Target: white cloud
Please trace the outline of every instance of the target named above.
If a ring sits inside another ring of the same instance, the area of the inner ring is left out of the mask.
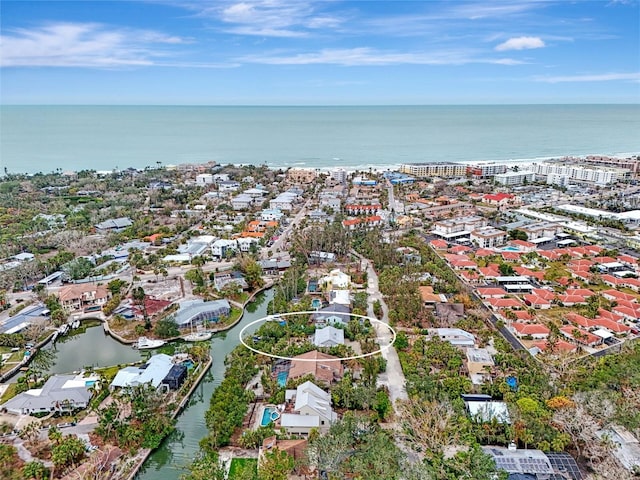
[[[239,35],[273,37],[305,37],[317,30],[338,28],[345,20],[334,14],[328,15],[319,11],[323,6],[323,2],[305,2],[297,0],[246,0],[234,3],[217,1],[206,5],[195,3],[186,7],[198,10],[199,16],[216,18],[224,24],[223,28],[225,32]]]
[[[325,64],[345,66],[382,66],[403,64],[424,65],[460,65],[472,63],[481,63],[511,65],[519,64],[519,61],[508,59],[495,59],[474,57],[471,52],[451,50],[445,50],[427,53],[383,51],[367,47],[346,49],[325,49],[315,52],[300,53],[291,55],[276,54],[272,55],[252,55],[239,58],[239,62],[255,63],[273,65],[316,65]]]
[[[526,49],[534,49],[541,48],[545,47],[545,43],[541,38],[537,37],[532,37],[523,36],[519,37],[513,37],[498,45],[495,48],[496,51],[523,50]]]
[[[148,30],[112,29],[104,25],[95,23],[51,23],[41,27],[30,29],[16,29],[0,36],[0,66],[6,67],[27,66],[66,67],[98,67],[105,68],[154,65],[154,58],[166,57],[168,53],[162,47],[173,46],[189,42],[189,40]]]
[[[535,77],[535,81],[550,83],[588,82],[626,81],[633,81],[640,82],[640,72],[633,72],[629,73],[615,73],[593,74],[578,75],[558,76],[545,76]]]

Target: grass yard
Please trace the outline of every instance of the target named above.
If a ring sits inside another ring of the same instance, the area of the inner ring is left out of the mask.
[[[228,480],[234,480],[239,477],[240,472],[246,469],[251,469],[254,474],[257,474],[257,459],[251,458],[232,458],[228,478]]]

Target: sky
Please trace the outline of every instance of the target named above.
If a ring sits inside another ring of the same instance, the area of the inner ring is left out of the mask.
[[[1,1],[0,6],[0,104],[318,105],[598,103],[640,103],[640,0],[362,1],[247,0],[71,1]]]

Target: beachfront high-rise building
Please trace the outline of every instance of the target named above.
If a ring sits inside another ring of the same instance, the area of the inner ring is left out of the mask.
[[[493,177],[496,175],[505,173],[507,171],[507,167],[505,164],[487,163],[479,163],[481,164],[471,165],[467,166],[466,173],[470,176],[477,179],[481,179]]]
[[[337,169],[332,169],[330,173],[330,176],[335,182],[340,183],[345,183],[346,181],[347,176],[347,172],[345,169],[341,168],[335,168]]]
[[[555,162],[533,163],[533,170],[536,176],[542,176],[550,183],[559,184],[562,177],[567,177],[561,180],[563,184],[570,183],[583,183],[601,185],[606,185],[630,178],[632,173],[627,169],[617,168],[598,167],[583,165],[573,165]]]
[[[466,176],[467,166],[468,165],[450,162],[445,162],[443,163],[424,163],[402,164],[400,168],[400,172],[419,177],[461,177]]]

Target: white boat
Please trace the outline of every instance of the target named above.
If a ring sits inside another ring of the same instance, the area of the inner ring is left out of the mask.
[[[139,337],[139,338],[135,347],[139,349],[154,349],[163,346],[166,342],[162,340],[158,340],[150,339],[146,337]]]
[[[71,328],[76,329],[80,327],[80,320],[76,320],[72,323]]]
[[[194,342],[205,341],[211,339],[212,335],[212,333],[203,331],[204,332],[195,332],[182,337],[184,341],[190,342]]]

